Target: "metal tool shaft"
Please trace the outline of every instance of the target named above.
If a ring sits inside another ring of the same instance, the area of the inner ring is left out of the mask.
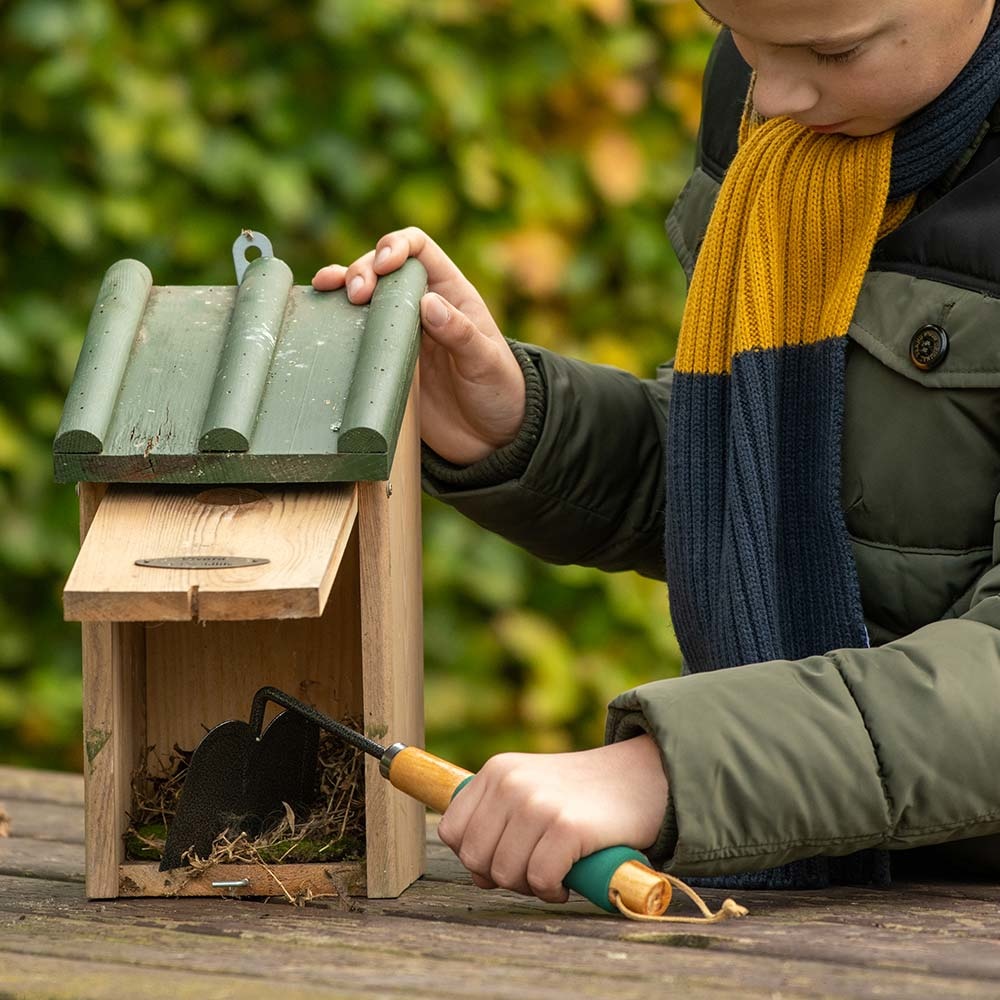
[[[287,709],[293,710],[326,731],[339,737],[356,748],[381,760],[386,753],[386,749],[374,741],[346,726],[330,718],[309,705],[274,687],[266,686],[258,690],[254,696],[251,713],[250,724],[255,734],[259,737],[262,731],[266,702],[271,701]]]

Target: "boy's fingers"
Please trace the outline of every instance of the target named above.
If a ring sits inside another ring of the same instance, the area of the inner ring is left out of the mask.
[[[464,838],[467,826],[485,791],[485,782],[476,780],[471,782],[451,801],[438,826],[438,835],[443,843],[457,853]]]
[[[422,230],[416,227],[409,227],[385,235],[376,243],[376,270],[380,275],[401,266],[408,257],[415,257],[423,264],[432,284],[446,276],[458,271],[454,263],[435,242]]]
[[[372,250],[355,261],[346,269],[345,284],[349,300],[355,304],[362,304],[369,301],[374,290],[377,279],[373,266],[376,251]]]
[[[457,851],[460,861],[472,873],[497,884],[503,884],[492,869],[492,865],[497,846],[507,826],[507,813],[498,808],[494,797],[485,808],[481,802],[472,815],[465,828],[461,844]]]
[[[558,903],[566,902],[569,896],[568,891],[562,883],[573,863],[572,858],[566,855],[566,846],[569,836],[559,821],[551,824],[538,841],[532,852],[526,868],[526,880],[533,894],[547,902]]]
[[[395,270],[402,266],[411,254],[408,242],[398,232],[385,235],[377,242],[373,262],[373,270],[380,276]]]
[[[312,279],[312,286],[320,291],[330,291],[343,287],[346,279],[347,267],[339,264],[332,264],[319,269]]]
[[[529,810],[516,816],[516,821],[507,824],[492,853],[489,870],[489,878],[501,887],[527,895],[533,895],[533,889],[527,879],[528,864],[537,844],[544,835],[550,820],[547,810]]]

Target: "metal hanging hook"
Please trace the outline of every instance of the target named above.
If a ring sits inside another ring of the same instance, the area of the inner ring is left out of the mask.
[[[233,258],[236,274],[237,284],[241,283],[245,272],[250,263],[246,256],[247,251],[253,247],[259,248],[261,257],[274,257],[271,241],[263,234],[249,229],[244,229],[233,244]]]

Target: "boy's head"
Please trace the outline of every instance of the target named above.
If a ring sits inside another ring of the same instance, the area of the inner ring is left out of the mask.
[[[788,116],[819,130],[858,136],[876,134],[897,125],[940,95],[967,63],[982,39],[997,0],[734,0],[696,0],[711,17],[731,29],[735,43],[756,74],[753,104],[764,117]]]

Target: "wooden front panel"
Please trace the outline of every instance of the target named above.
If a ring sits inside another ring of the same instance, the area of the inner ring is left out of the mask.
[[[361,644],[359,602],[358,531],[353,529],[321,618],[243,622],[151,623],[146,626],[147,676],[147,739],[150,744],[167,751],[176,743],[187,749],[198,745],[208,728],[231,719],[249,720],[252,697],[259,687],[273,685],[339,719],[349,715],[362,716]],[[272,704],[268,710],[268,720],[280,710]]]
[[[289,485],[264,489],[220,487],[110,486],[102,499],[63,592],[66,619],[94,621],[252,621],[318,617],[323,611],[332,579],[339,573],[340,560],[357,515],[357,490],[353,484],[307,486]],[[264,561],[254,565],[218,568],[148,566],[140,563],[150,559],[222,560],[232,556]]]

